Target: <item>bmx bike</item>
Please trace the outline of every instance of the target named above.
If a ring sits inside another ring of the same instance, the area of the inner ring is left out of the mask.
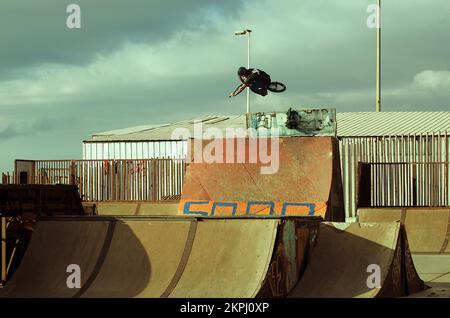
[[[268,85],[267,89],[272,92],[276,93],[280,93],[285,91],[287,86],[282,83],[278,82],[272,82]]]
[[[272,92],[275,93],[280,93],[285,91],[286,89],[286,85],[280,82],[272,82],[267,86],[267,90]],[[242,85],[241,83],[235,90],[233,93],[234,94],[238,91],[239,91]],[[231,96],[232,95],[228,96],[231,97]]]

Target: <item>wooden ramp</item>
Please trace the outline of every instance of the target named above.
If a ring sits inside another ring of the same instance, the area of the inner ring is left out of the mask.
[[[82,270],[81,281],[84,286],[90,275],[96,267],[98,257],[104,252],[105,239],[110,233],[110,222],[106,220],[94,222],[74,220],[69,222],[51,221],[39,221],[37,224],[20,266],[6,286],[0,293],[7,297],[33,298],[38,297],[73,297],[78,291],[68,288],[66,282],[68,275],[66,271],[70,264],[78,264]]]
[[[179,210],[180,215],[219,217],[224,216],[235,217],[252,215],[285,217],[290,216],[320,216],[331,221],[343,221],[345,217],[343,203],[343,195],[341,181],[338,142],[335,137],[285,137],[277,139],[265,138],[228,139],[192,141],[190,154],[191,162],[187,168]],[[203,155],[212,152],[220,163],[206,161]],[[272,155],[271,160],[262,160],[260,153]],[[274,169],[273,173],[266,173],[261,169],[270,167]],[[273,154],[278,151],[279,156]]]
[[[310,297],[314,298],[349,297],[394,297],[405,296],[423,290],[424,286],[417,274],[412,261],[404,229],[398,221],[389,223],[325,223],[321,224],[317,240],[305,272],[299,283],[289,297]],[[379,288],[373,288],[367,281],[372,272],[367,272],[371,265],[379,266],[380,272]]]
[[[3,285],[14,273],[27,248],[27,246],[35,226],[36,219],[42,216],[85,215],[77,187],[72,185],[47,185],[25,184],[6,184],[0,186],[0,206],[2,241],[0,253],[0,264],[1,270],[0,285]]]
[[[178,202],[159,202],[137,201],[127,201],[109,202],[83,202],[83,206],[86,214],[104,216],[173,216],[177,215],[178,209]]]
[[[392,208],[362,208],[358,209],[359,220],[368,222],[399,221],[405,226],[415,267],[421,279],[431,288],[419,293],[413,295],[412,297],[450,297],[450,207],[408,207],[402,208],[394,207]]]
[[[411,252],[416,254],[450,254],[450,208],[417,207],[417,208],[410,207],[408,208],[362,208],[358,209],[359,222],[384,222],[401,221],[405,226],[407,233],[410,246]]]
[[[120,218],[104,217],[61,217],[41,219],[38,224],[22,263],[18,270],[0,293],[1,297],[177,297],[222,297],[229,298],[252,297],[285,297],[289,294],[293,297],[344,297],[403,296],[422,287],[411,263],[402,229],[398,223],[375,225],[346,225],[324,224],[318,218],[290,218],[286,219],[252,218],[218,219],[155,217],[124,217]],[[379,290],[371,291],[364,287],[368,274],[365,269],[370,263],[381,264],[384,286]],[[79,265],[81,272],[81,288],[70,289],[67,285],[67,267],[72,264]],[[345,226],[346,230],[338,230],[338,226]]]
[[[83,218],[50,218],[39,221],[27,251],[19,269],[1,292],[1,297],[255,297],[262,288],[270,265],[279,226],[279,219],[252,220],[246,219],[199,220],[191,218],[125,218],[85,217]],[[81,289],[71,289],[67,287],[66,280],[69,275],[66,271],[69,264],[78,264],[81,270]]]

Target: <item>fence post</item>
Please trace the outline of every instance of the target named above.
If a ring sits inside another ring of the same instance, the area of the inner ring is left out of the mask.
[[[70,183],[71,185],[75,185],[76,183],[76,165],[74,160],[72,160],[70,164]]]
[[[417,182],[416,169],[416,165],[414,162],[412,166],[413,174],[412,178],[413,188],[413,200],[412,204],[413,206],[417,206]]]
[[[157,159],[152,159],[152,195],[152,200],[153,202],[158,200],[158,185],[159,187],[157,180],[159,173],[157,173]]]
[[[2,216],[0,217],[1,221],[1,227],[0,232],[1,230],[1,285],[4,285],[7,279],[6,264],[7,263],[6,256],[6,217]]]

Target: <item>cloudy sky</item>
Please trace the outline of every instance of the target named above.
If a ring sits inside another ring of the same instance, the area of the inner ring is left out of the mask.
[[[367,6],[375,0],[245,0],[214,1],[210,0],[70,0],[0,0],[0,171],[11,170],[14,158],[39,159],[81,158],[81,143],[92,133],[138,125],[162,123],[209,114],[239,114],[245,111],[245,94],[229,100],[228,95],[237,85],[236,68],[246,64],[246,39],[232,34],[243,27],[252,28],[252,65],[265,70],[275,79],[287,83],[288,89],[285,93],[266,97],[252,96],[252,110],[285,110],[290,107],[336,107],[338,112],[374,110],[375,101],[375,30],[367,27]],[[396,0],[383,2],[383,111],[450,110],[450,0]],[[68,29],[66,7],[73,2],[81,7],[81,29]]]

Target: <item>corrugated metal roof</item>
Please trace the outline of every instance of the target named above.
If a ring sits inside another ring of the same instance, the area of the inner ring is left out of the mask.
[[[422,134],[441,131],[450,131],[450,112],[350,112],[346,113],[337,113],[337,136],[342,137],[385,136],[416,134]],[[94,134],[87,142],[112,141],[137,141],[160,140],[172,140],[172,133],[177,128],[187,128],[192,136],[194,135],[193,128],[194,122],[201,122],[204,129],[214,127],[223,130],[227,128],[245,128],[246,119],[245,115],[235,115],[233,116],[208,116],[160,125],[149,125],[139,126],[99,133]]]
[[[113,130],[104,132],[96,133],[92,136],[107,136],[124,135],[136,132],[154,129],[154,128],[158,128],[163,126],[167,126],[167,124],[165,125],[159,124],[161,125],[145,125],[137,126],[126,128]]]
[[[194,124],[195,122],[203,124],[203,129],[214,127],[224,131],[227,128],[246,128],[246,119],[245,115],[236,115],[234,116],[208,116],[186,120],[171,123],[164,125],[155,125],[155,127],[138,126],[125,129],[94,134],[88,141],[129,141],[168,140],[172,140],[172,133],[178,128],[187,128],[192,136],[194,136]],[[119,132],[121,131],[126,131],[123,133]]]
[[[351,112],[347,113],[337,113],[337,134],[339,137],[362,136],[387,136],[415,134],[422,134],[443,131],[450,131],[450,112],[360,112]]]

